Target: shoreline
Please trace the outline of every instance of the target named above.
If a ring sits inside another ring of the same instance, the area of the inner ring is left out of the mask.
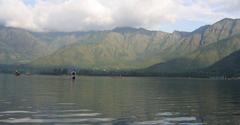
[[[227,79],[212,77],[188,77],[172,76],[168,76],[152,75],[120,75],[122,76],[118,75],[102,75],[104,74],[98,75],[87,75],[79,74],[75,76],[80,77],[102,77],[119,78],[135,78],[133,77],[138,78],[154,78],[171,79],[176,79],[193,80],[240,80],[240,78],[236,77],[238,78],[225,78]],[[56,74],[58,75],[54,74],[39,74],[35,73],[37,74],[30,74],[32,75],[26,74],[22,74],[19,76],[17,76],[15,77],[28,76],[26,77],[37,76],[71,76],[68,74]],[[16,76],[13,74],[11,73],[0,73],[0,75],[11,75]]]

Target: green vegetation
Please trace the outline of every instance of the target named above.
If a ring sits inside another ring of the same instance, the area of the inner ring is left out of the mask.
[[[162,63],[156,64],[148,68],[146,68],[147,71],[158,72],[167,72],[172,73],[181,72],[192,71],[197,69],[201,69],[209,66],[213,64],[234,52],[240,49],[240,35],[235,35],[233,36],[219,41],[208,45],[208,46],[197,49],[197,50],[192,52],[185,56],[180,57],[182,58],[178,58]],[[231,63],[228,64],[231,65]]]
[[[224,75],[224,74],[229,76],[230,77],[239,77],[240,75],[240,51],[236,51],[238,52],[235,52],[221,60],[217,62],[211,66],[205,69],[205,71],[207,71],[213,74]]]

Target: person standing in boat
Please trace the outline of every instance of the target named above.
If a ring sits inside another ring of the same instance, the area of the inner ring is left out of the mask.
[[[73,71],[72,70],[71,75],[72,80],[75,80],[76,78],[76,73],[77,72]]]

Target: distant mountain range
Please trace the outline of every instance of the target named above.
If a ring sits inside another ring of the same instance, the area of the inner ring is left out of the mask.
[[[142,28],[138,29],[129,27],[119,27],[112,30],[102,31],[76,32],[65,33],[63,32],[33,32],[22,29],[7,27],[0,27],[0,64],[12,64],[16,65],[21,64],[26,64],[35,67],[72,67],[88,69],[111,70],[120,70],[143,69],[150,72],[184,72],[209,67],[214,64],[216,66],[221,60],[240,49],[240,19],[232,19],[226,18],[211,25],[207,25],[199,28],[192,32],[186,32],[176,31],[172,33],[168,33],[160,31],[150,31]],[[232,63],[226,63],[230,65]]]

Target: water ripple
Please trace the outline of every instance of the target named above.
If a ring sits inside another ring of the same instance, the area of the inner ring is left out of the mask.
[[[6,119],[0,120],[0,123],[23,123],[21,124],[26,123],[80,123],[84,122],[89,123],[93,123],[106,122],[110,122],[114,119],[110,118],[84,118],[80,119],[80,118],[75,119],[71,118],[67,119],[35,119],[28,117],[24,118],[12,119]]]
[[[3,114],[31,114],[36,113],[38,112],[25,111],[3,111],[1,112],[0,113]]]

